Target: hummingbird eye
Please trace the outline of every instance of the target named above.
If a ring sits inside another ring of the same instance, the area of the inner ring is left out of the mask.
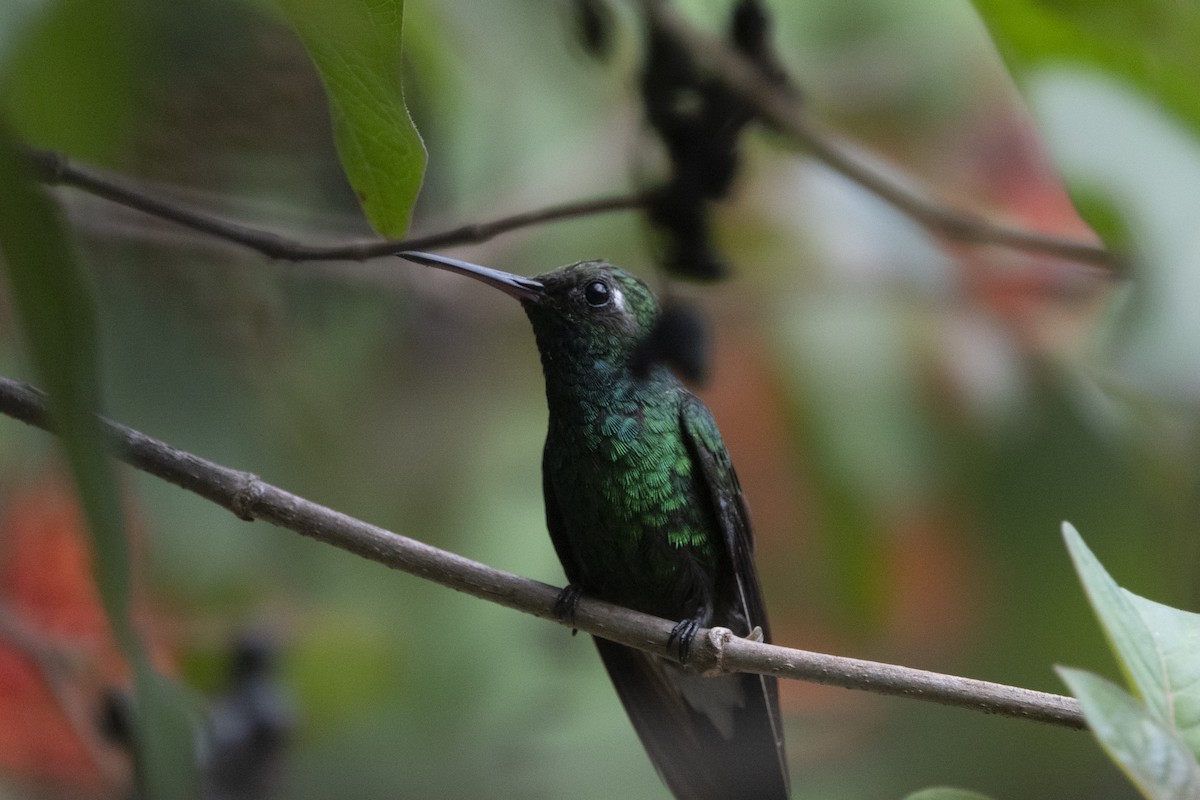
[[[608,284],[600,280],[596,280],[588,284],[584,290],[584,299],[591,306],[595,308],[603,307],[609,303],[612,295],[612,292]]]

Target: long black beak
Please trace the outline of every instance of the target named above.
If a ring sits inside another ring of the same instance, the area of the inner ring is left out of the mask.
[[[543,284],[536,280],[448,257],[415,251],[403,251],[395,254],[399,257],[422,265],[434,267],[470,277],[495,288],[519,300],[533,300],[542,296],[544,289]]]

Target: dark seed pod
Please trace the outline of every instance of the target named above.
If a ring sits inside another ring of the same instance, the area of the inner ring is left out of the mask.
[[[663,234],[666,240],[660,265],[669,273],[694,280],[711,281],[725,277],[726,269],[712,244],[708,212],[701,193],[689,185],[694,176],[684,172],[652,193],[647,203],[647,218]]]
[[[714,280],[723,276],[725,271],[711,244],[706,201],[725,196],[737,172],[736,139],[745,119],[731,95],[715,82],[702,78],[687,52],[661,31],[650,28],[640,85],[647,121],[663,142],[672,168],[665,182],[650,194],[647,212],[649,222],[665,236],[666,243],[661,266],[669,273],[697,280]]]
[[[739,169],[738,139],[753,115],[742,99],[718,81],[701,73],[685,48],[651,23],[648,33],[640,86],[647,121],[661,139],[669,157],[671,171],[663,185],[653,192],[648,202],[647,218],[667,239],[661,267],[673,274],[702,281],[722,278],[726,271],[711,242],[707,203],[727,197]],[[783,85],[786,75],[776,62],[770,44],[770,17],[760,0],[737,0],[730,20],[729,37],[735,47]]]
[[[661,364],[670,368],[686,381],[695,384],[703,384],[707,378],[709,354],[707,323],[701,311],[687,304],[677,301],[672,301],[664,306],[654,327],[646,338],[641,342],[634,355],[635,371],[644,375],[654,364]]]

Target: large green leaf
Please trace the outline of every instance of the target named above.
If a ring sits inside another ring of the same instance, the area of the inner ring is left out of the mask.
[[[154,798],[186,798],[198,796],[190,724],[175,692],[150,667],[130,615],[129,549],[116,477],[95,415],[99,392],[94,311],[85,278],[75,264],[68,237],[51,202],[35,185],[26,165],[5,131],[0,128],[0,252],[36,373],[48,392],[51,414],[74,478],[92,542],[95,579],[116,641],[134,667],[136,699],[136,732],[146,790]]]
[[[406,231],[423,176],[426,156],[425,148],[403,101],[401,82],[401,47],[404,0],[277,0],[308,52],[320,74],[328,96],[336,144],[345,172],[372,226],[384,236],[399,237]]]
[[[1007,63],[1020,83],[1043,66],[1073,63],[1101,72],[1136,88],[1200,134],[1200,49],[1194,45],[1200,38],[1200,4],[1175,0],[974,0],[976,6]]]
[[[1200,765],[1178,733],[1162,723],[1143,706],[1121,688],[1102,678],[1085,671],[1061,667],[1057,671],[1079,701],[1089,726],[1104,748],[1148,800],[1194,800],[1200,796]]]

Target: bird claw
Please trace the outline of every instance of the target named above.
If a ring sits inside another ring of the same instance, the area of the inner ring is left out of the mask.
[[[764,632],[761,626],[755,626],[744,638],[749,641],[761,643],[765,640]]]
[[[669,654],[673,644],[677,649],[677,653],[681,664],[686,664],[689,657],[692,643],[698,631],[702,626],[699,619],[683,619],[674,626],[667,641],[667,650]]]
[[[571,624],[573,636],[578,632],[574,627],[577,607],[579,600],[583,594],[582,590],[573,584],[569,584],[561,590],[554,604],[553,612],[556,617]]]

